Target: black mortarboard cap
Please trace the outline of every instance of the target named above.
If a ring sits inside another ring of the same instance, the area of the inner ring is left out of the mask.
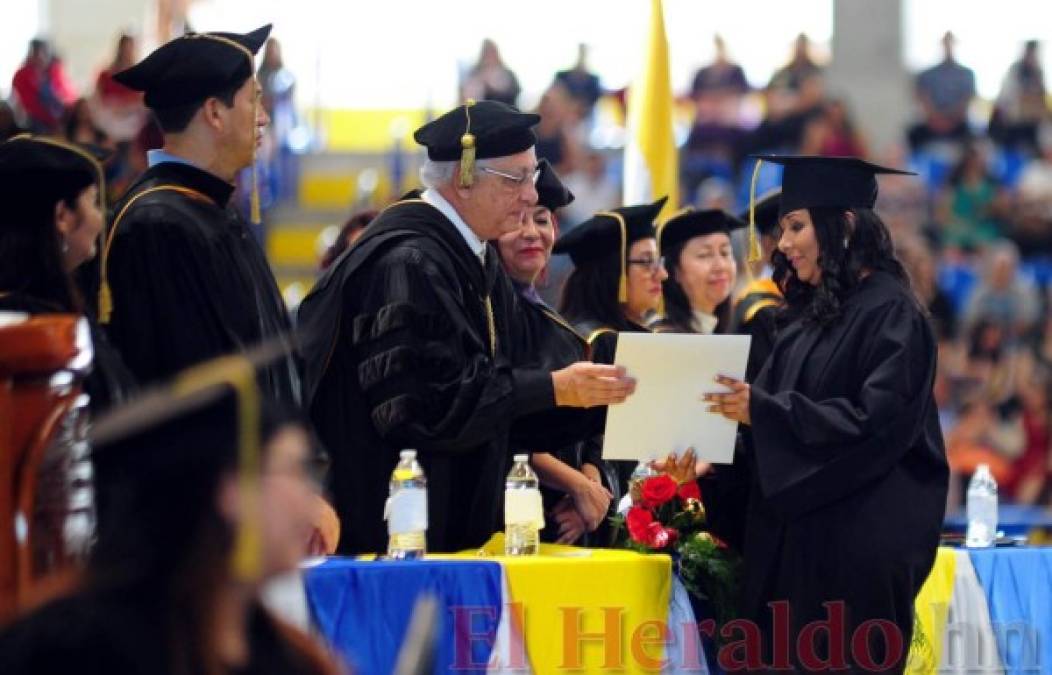
[[[171,108],[198,102],[241,84],[254,73],[254,57],[269,36],[272,27],[268,24],[246,34],[221,32],[209,33],[189,33],[166,43],[154,51],[138,64],[116,74],[114,79],[131,89],[144,92],[145,105],[154,109]]]
[[[694,237],[703,236],[720,232],[729,235],[733,230],[745,227],[746,223],[735,216],[719,209],[696,210],[689,207],[675,214],[668,220],[658,227],[658,242],[662,251],[683,243]]]
[[[477,101],[469,100],[462,105],[425,124],[414,132],[416,142],[426,147],[429,159],[436,161],[461,161],[461,186],[470,186],[475,160],[513,155],[535,146],[536,136],[531,128],[541,120],[539,115],[520,112],[512,106],[496,101]]]
[[[621,264],[621,274],[619,286],[619,301],[627,302],[627,274],[626,261],[628,249],[635,241],[650,237],[656,237],[655,221],[668,198],[664,196],[652,203],[619,207],[610,211],[598,212],[586,221],[576,226],[557,241],[553,249],[555,254],[568,254],[575,266],[620,252]]]
[[[858,158],[848,157],[793,156],[777,155],[757,155],[756,159],[783,165],[783,170],[779,217],[798,209],[827,207],[848,208],[872,208],[876,200],[878,190],[876,174],[916,175],[912,172],[879,166]]]
[[[5,205],[5,212],[9,217],[23,206],[36,208],[42,201],[52,208],[59,199],[95,183],[102,197],[105,191],[102,162],[108,153],[98,148],[79,145],[62,140],[48,137],[23,134],[12,138],[0,144],[0,199]],[[11,218],[0,218],[5,221]]]
[[[540,159],[538,167],[539,173],[536,184],[536,190],[538,194],[538,206],[542,206],[552,211],[570,204],[574,200],[574,196],[561,181],[554,169],[546,159]]]

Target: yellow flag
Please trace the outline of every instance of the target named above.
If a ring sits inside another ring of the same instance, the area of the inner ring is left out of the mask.
[[[624,204],[635,204],[648,202],[665,195],[669,197],[662,214],[665,218],[679,208],[678,181],[678,159],[673,130],[674,99],[672,94],[669,69],[669,53],[661,0],[652,0],[648,34],[642,70],[629,89],[629,103],[624,158]]]

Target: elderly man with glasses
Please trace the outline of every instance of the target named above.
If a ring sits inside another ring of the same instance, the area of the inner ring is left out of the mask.
[[[390,477],[402,448],[416,449],[428,479],[428,551],[454,551],[482,545],[499,525],[504,480],[511,438],[517,447],[558,447],[588,435],[596,417],[583,409],[619,403],[634,391],[634,382],[616,367],[581,362],[555,372],[530,367],[534,357],[522,348],[522,324],[516,296],[490,242],[521,227],[537,200],[534,126],[539,118],[494,101],[468,102],[418,129],[413,137],[428,150],[421,176],[426,190],[410,193],[381,213],[358,242],[325,273],[299,310],[305,371],[305,403],[332,458],[332,489],[343,526],[340,553],[381,552],[388,543],[383,511]]]

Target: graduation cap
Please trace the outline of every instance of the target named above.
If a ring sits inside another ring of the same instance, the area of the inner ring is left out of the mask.
[[[101,148],[73,143],[61,139],[30,134],[20,134],[0,144],[0,198],[6,206],[5,224],[32,223],[29,219],[18,217],[44,202],[52,207],[65,196],[94,184],[97,188],[102,212],[106,210],[106,189],[103,163],[111,153]],[[99,307],[100,315],[108,315],[112,305],[108,284],[103,283],[100,288]],[[100,268],[105,269],[106,248],[101,248],[102,264]],[[107,238],[104,223],[101,241],[105,242]]]
[[[760,234],[768,234],[773,235],[777,231],[780,220],[779,214],[781,199],[781,188],[775,188],[756,199],[755,203],[752,207],[754,211],[754,222]],[[746,224],[751,216],[748,208],[737,215]]]
[[[657,228],[659,248],[664,251],[687,241],[695,237],[718,233],[730,234],[733,230],[745,227],[746,223],[735,216],[720,209],[697,210],[692,207],[688,207],[675,214]]]
[[[40,200],[53,202],[71,193],[95,184],[101,196],[105,194],[105,181],[102,163],[109,154],[99,148],[74,144],[63,140],[28,134],[20,134],[0,144],[0,196],[9,209]]]
[[[512,106],[496,101],[476,101],[469,99],[462,105],[425,124],[414,132],[416,142],[426,147],[428,156],[433,161],[460,161],[460,187],[469,187],[473,181],[474,164],[476,160],[514,155],[536,145],[536,136],[531,128],[541,121],[539,115],[520,112]]]
[[[570,204],[576,198],[561,181],[554,169],[546,159],[540,159],[538,166],[539,175],[535,186],[538,194],[538,206],[542,206],[552,211]]]
[[[114,75],[115,80],[127,87],[144,93],[144,103],[152,109],[172,108],[203,101],[242,83],[254,73],[254,57],[269,36],[272,26],[268,24],[246,34],[221,32],[209,33],[190,33],[165,43],[137,64]]]
[[[553,249],[554,254],[568,254],[575,265],[597,260],[620,251],[621,267],[618,302],[627,302],[627,275],[626,262],[628,249],[635,241],[656,236],[654,224],[667,199],[667,195],[649,204],[626,206],[594,214],[592,218],[576,226],[557,241]]]
[[[785,155],[752,155],[757,161],[754,169],[750,194],[750,262],[757,262],[761,256],[755,226],[755,187],[761,165],[765,161],[784,166],[779,211],[779,219],[787,213],[800,209],[821,207],[872,208],[877,196],[878,188],[875,176],[881,174],[916,175],[912,172],[879,166],[855,157],[798,156]]]
[[[145,393],[131,403],[113,411],[94,424],[90,436],[94,461],[117,488],[147,495],[153,486],[183,480],[206,480],[236,466],[244,516],[239,524],[231,564],[237,579],[258,580],[262,569],[262,546],[259,518],[259,484],[261,472],[261,398],[256,379],[256,369],[285,352],[279,341],[272,341],[244,355],[227,356],[200,364],[179,374],[169,386]]]
[[[255,56],[270,34],[272,25],[268,24],[246,34],[222,32],[200,33],[189,33],[166,43],[154,51],[139,63],[114,75],[114,79],[125,86],[144,93],[144,103],[152,109],[168,109],[196,103],[240,85],[255,73]],[[257,224],[261,221],[259,193],[255,157],[255,144],[253,144],[251,206],[251,221]],[[253,124],[256,117],[254,106],[258,104],[254,96]]]

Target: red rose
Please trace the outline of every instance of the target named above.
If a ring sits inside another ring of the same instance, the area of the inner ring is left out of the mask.
[[[691,480],[679,486],[677,494],[682,501],[685,502],[690,499],[701,501],[701,494],[700,489],[696,481]]]
[[[678,532],[673,529],[664,527],[659,522],[652,522],[647,525],[647,545],[651,548],[660,550],[668,547],[675,543],[678,538]]]
[[[629,509],[626,519],[627,529],[632,540],[641,544],[648,544],[648,526],[653,523],[653,515],[649,510],[640,506],[634,506]]]
[[[657,507],[662,505],[670,500],[676,495],[677,489],[677,485],[676,481],[666,474],[657,476],[646,479],[642,487],[642,497],[645,505],[653,507]]]

